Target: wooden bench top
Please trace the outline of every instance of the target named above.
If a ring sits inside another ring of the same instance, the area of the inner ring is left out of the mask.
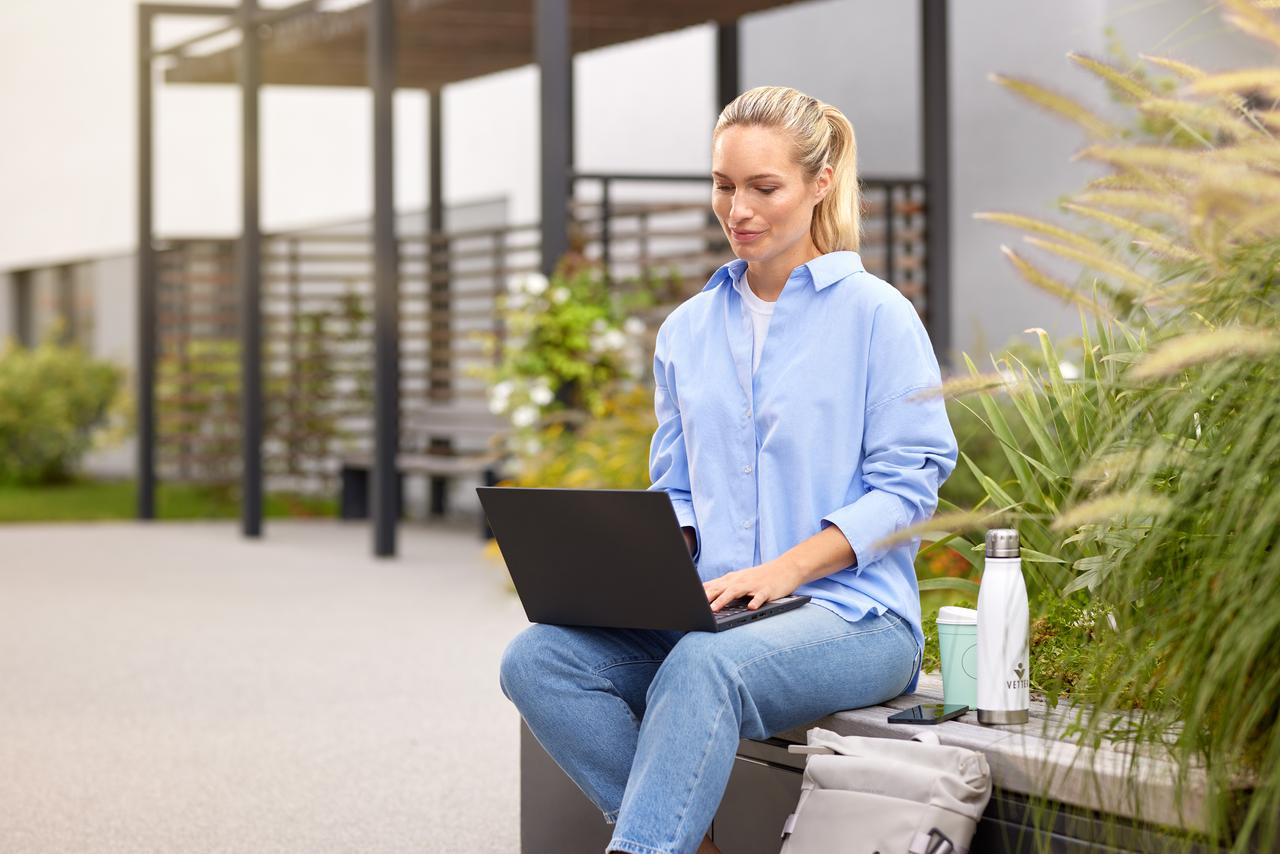
[[[887,715],[917,704],[942,702],[942,676],[922,673],[917,692],[893,699],[885,705],[842,711],[804,727],[778,734],[783,740],[805,743],[807,728],[820,727],[844,735],[906,739],[922,729],[936,732],[942,744],[981,751],[986,755],[995,787],[1034,797],[1047,797],[1066,804],[1175,828],[1204,832],[1208,823],[1205,799],[1205,775],[1202,768],[1193,769],[1183,787],[1180,808],[1176,793],[1177,765],[1155,747],[1146,745],[1135,751],[1133,744],[1113,743],[1093,750],[1062,739],[1075,714],[1062,703],[1055,710],[1033,700],[1028,724],[982,726],[972,710],[957,720],[931,725],[888,724]]]

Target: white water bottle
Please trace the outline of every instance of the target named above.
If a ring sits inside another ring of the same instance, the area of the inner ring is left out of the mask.
[[[1029,614],[1027,592],[1021,569],[1019,535],[1014,529],[993,529],[986,533],[985,566],[978,597],[977,666],[977,715],[980,725],[1027,723],[1029,714]]]

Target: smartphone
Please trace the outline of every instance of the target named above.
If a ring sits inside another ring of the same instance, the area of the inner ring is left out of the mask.
[[[966,705],[945,705],[941,703],[932,703],[928,704],[920,704],[898,712],[888,717],[888,722],[893,723],[922,725],[930,725],[958,718],[965,714],[970,708]]]

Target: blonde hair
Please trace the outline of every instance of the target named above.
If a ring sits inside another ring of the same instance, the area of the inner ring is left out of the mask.
[[[788,87],[769,86],[753,88],[740,94],[721,112],[713,132],[713,141],[724,129],[735,126],[755,126],[778,129],[788,133],[794,144],[794,162],[800,166],[806,180],[813,181],[825,165],[830,165],[834,171],[829,192],[816,204],[810,228],[811,238],[820,253],[842,250],[858,251],[861,237],[861,212],[856,160],[856,139],[852,125],[839,109]]]

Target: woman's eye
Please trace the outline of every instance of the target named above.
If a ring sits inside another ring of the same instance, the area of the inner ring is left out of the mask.
[[[731,187],[724,185],[716,185],[714,189],[721,191],[726,191],[732,189]]]
[[[767,195],[772,193],[778,188],[769,187],[771,188],[759,188],[760,192],[761,192]]]

